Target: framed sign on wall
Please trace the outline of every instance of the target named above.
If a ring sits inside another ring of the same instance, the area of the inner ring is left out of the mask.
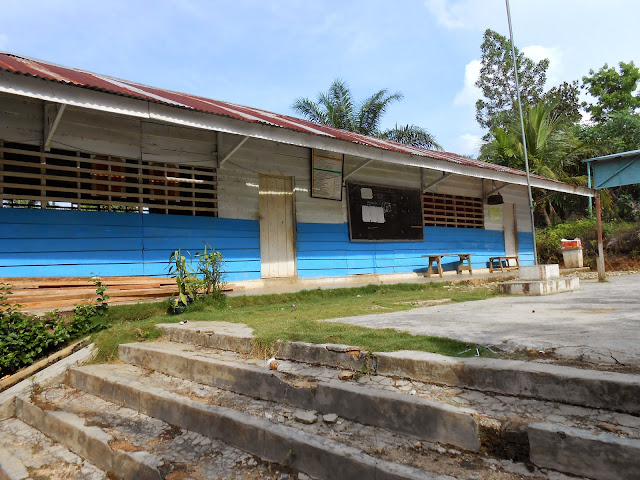
[[[342,201],[342,189],[344,160],[344,156],[331,152],[316,149],[312,149],[311,170],[311,197],[320,198]]]

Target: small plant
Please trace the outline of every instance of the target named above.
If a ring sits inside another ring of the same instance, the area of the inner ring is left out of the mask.
[[[170,301],[170,305],[174,313],[182,313],[188,304],[194,300],[196,292],[194,289],[194,280],[197,278],[192,266],[191,254],[187,251],[189,258],[188,263],[186,256],[182,254],[182,250],[179,249],[171,253],[169,260],[168,271],[169,275],[175,275],[178,291],[178,297],[173,297]]]
[[[214,294],[221,292],[224,285],[223,279],[224,275],[222,268],[223,264],[222,254],[212,248],[209,244],[205,243],[204,252],[196,252],[197,265],[194,271],[191,253],[186,251],[189,256],[183,255],[181,248],[172,252],[169,258],[169,264],[167,268],[170,275],[175,275],[178,291],[178,295],[171,298],[169,303],[171,311],[176,314],[183,313],[188,305],[194,301],[199,293]]]
[[[76,304],[75,307],[72,321],[68,324],[68,330],[71,336],[76,336],[90,333],[101,330],[107,327],[106,321],[100,318],[104,316],[108,309],[108,305],[107,301],[110,297],[105,293],[108,287],[103,284],[100,277],[96,276],[90,278],[96,287],[96,299],[95,304],[88,303]]]
[[[209,244],[205,243],[203,253],[198,253],[194,256],[198,259],[197,268],[197,272],[202,278],[202,286],[206,294],[216,293],[221,291],[225,284],[223,267],[224,263],[222,255],[219,251],[215,251]]]
[[[182,301],[180,297],[175,297],[174,295],[169,301],[170,308],[172,313],[177,314],[181,314],[182,312],[183,314],[186,309],[187,305],[186,303]]]
[[[96,308],[96,312],[100,315],[104,315],[108,309],[108,304],[107,302],[110,296],[106,294],[107,286],[103,284],[101,279],[98,275],[90,278],[96,287],[96,300],[95,304]]]

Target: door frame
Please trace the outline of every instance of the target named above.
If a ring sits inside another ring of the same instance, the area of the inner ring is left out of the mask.
[[[501,206],[503,210],[502,215],[503,230],[505,249],[505,255],[518,255],[519,248],[517,224],[516,207],[515,203],[505,203]],[[513,238],[513,244],[514,252],[507,251],[508,237]],[[510,217],[511,222],[508,221]]]
[[[293,278],[297,277],[297,258],[296,225],[295,196],[295,177],[286,175],[266,174],[259,174],[259,202],[258,207],[260,226],[260,248],[261,270],[261,278],[265,279],[278,278]],[[291,262],[291,270],[290,274],[283,276],[275,275],[268,275],[264,268],[264,259],[268,258],[267,249],[267,245],[264,239],[264,231],[267,215],[265,215],[263,202],[261,194],[263,182],[264,178],[270,178],[281,179],[290,181],[290,195],[286,195],[290,198],[290,206],[287,205],[287,201],[285,199],[284,211],[275,212],[270,209],[268,211],[270,215],[285,215],[285,232],[291,240],[290,249],[285,245],[285,250],[292,256],[284,261]],[[289,208],[290,212],[290,222],[287,223],[286,212]]]

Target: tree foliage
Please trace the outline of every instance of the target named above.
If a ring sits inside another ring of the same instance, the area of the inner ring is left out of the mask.
[[[481,89],[484,98],[476,101],[476,119],[481,127],[492,130],[507,124],[516,113],[514,99],[517,98],[513,70],[513,62],[511,52],[511,42],[504,36],[488,28],[484,33],[483,42],[481,46],[482,56],[482,64],[479,78],[475,85]],[[516,48],[516,54],[521,98],[524,106],[535,104],[541,99],[544,89],[549,60],[544,59],[537,63],[527,57]]]
[[[527,150],[530,168],[531,172],[554,179],[559,179],[564,176],[564,168],[574,155],[584,147],[572,130],[566,128],[567,124],[567,118],[558,112],[556,103],[541,100],[524,111],[524,121]],[[481,149],[480,159],[519,169],[524,169],[524,145],[520,124],[518,118],[514,118],[504,127],[498,127],[491,132],[494,140],[483,145]]]
[[[555,104],[555,114],[564,118],[565,122],[576,123],[580,121],[582,117],[580,110],[581,104],[579,100],[580,90],[579,92],[578,80],[570,82],[563,82],[559,85],[552,88],[544,94],[544,98],[547,102]]]
[[[413,125],[398,126],[384,131],[380,131],[380,123],[390,104],[402,100],[403,96],[400,92],[391,93],[386,89],[382,89],[360,102],[355,101],[347,84],[339,79],[335,79],[328,91],[320,93],[316,102],[306,98],[297,98],[291,107],[308,120],[365,135],[378,137],[422,148],[441,149],[434,138],[426,129]]]
[[[582,126],[580,129],[580,137],[585,143],[596,144],[601,147],[601,154],[611,154],[640,149],[640,115],[631,113],[625,109],[621,111],[612,112],[606,121],[595,124]]]
[[[442,150],[442,148],[435,139],[435,137],[426,130],[420,127],[413,125],[403,125],[399,126],[396,124],[394,128],[383,131],[379,134],[380,138],[389,140],[404,144],[415,146],[420,148]]]
[[[640,107],[640,97],[636,92],[640,78],[640,71],[631,60],[631,63],[619,62],[620,73],[606,64],[596,72],[592,68],[587,76],[583,76],[583,86],[596,100],[595,104],[582,103],[586,111],[590,113],[594,121],[599,123],[604,122],[615,112],[621,112],[634,113],[636,109]]]
[[[640,106],[640,95],[637,91],[640,80],[640,70],[632,63],[620,62],[618,69],[605,65],[597,71],[591,70],[582,80],[582,88],[594,97],[594,104],[580,103],[578,81],[564,82],[544,92],[548,59],[535,63],[516,49],[523,107],[526,139],[530,170],[534,173],[562,181],[582,185],[586,185],[586,168],[582,160],[608,154],[640,149],[640,116],[635,113]],[[476,86],[481,87],[483,98],[476,103],[476,118],[481,126],[490,130],[481,149],[480,159],[524,170],[524,148],[517,107],[510,42],[507,38],[491,30],[486,30],[482,45],[482,66]],[[602,190],[603,209],[610,218],[640,219],[640,186],[634,185]],[[548,224],[556,216],[564,218],[576,213],[584,214],[586,204],[573,196],[557,193],[546,193],[534,190],[537,217]],[[581,107],[592,115],[592,123],[581,126]]]
[[[592,153],[590,145],[581,141],[567,116],[563,112],[558,110],[558,103],[541,100],[524,111],[524,124],[529,166],[531,173],[578,185],[587,185],[586,170],[579,160],[585,155]],[[498,127],[491,132],[493,139],[482,146],[480,159],[523,170],[525,166],[524,157],[524,144],[519,119],[514,116],[504,128]],[[557,210],[563,210],[564,199],[558,196],[548,197],[541,191],[535,191],[534,196],[537,215],[548,225],[552,223],[552,218],[558,215]]]

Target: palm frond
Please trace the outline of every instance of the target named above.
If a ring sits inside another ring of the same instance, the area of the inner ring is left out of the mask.
[[[335,79],[332,83],[328,91],[319,93],[317,103],[305,98],[297,98],[291,108],[308,120],[346,130],[372,136],[378,136],[402,143],[413,145],[422,148],[443,150],[431,134],[426,130],[414,125],[408,125],[380,132],[379,125],[382,117],[392,103],[402,99],[403,95],[399,92],[389,93],[387,89],[380,90],[357,105],[354,101],[349,87],[346,82],[340,79]]]
[[[442,147],[436,141],[434,136],[429,133],[426,129],[415,125],[409,125],[399,126],[396,124],[394,128],[383,131],[378,136],[382,138],[400,143],[409,145],[420,148],[438,150],[442,150]]]
[[[402,94],[398,92],[393,94],[389,94],[387,89],[382,89],[363,101],[358,108],[357,123],[357,128],[360,133],[367,135],[374,135],[378,132],[381,119],[390,104],[403,98]]]
[[[323,124],[327,124],[328,119],[325,111],[322,110],[320,106],[307,98],[300,97],[295,100],[292,106],[292,109],[299,113],[306,119],[314,122]]]

